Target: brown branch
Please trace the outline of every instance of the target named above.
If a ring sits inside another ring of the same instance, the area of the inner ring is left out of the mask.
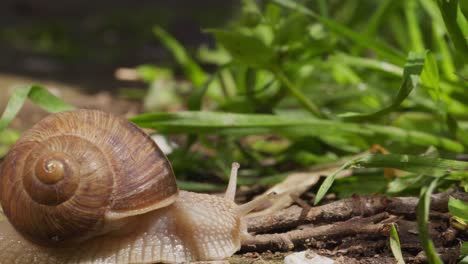
[[[256,217],[248,219],[248,226],[249,232],[262,233],[266,233],[281,230],[288,230],[303,224],[312,223],[316,224],[340,221],[344,221],[356,216],[368,216],[377,214],[385,211],[394,215],[406,216],[414,218],[418,200],[416,197],[387,197],[379,196],[363,197],[355,196],[350,198],[344,199],[320,206],[309,208],[307,214],[304,216],[303,208],[296,206],[292,206],[269,215]],[[447,205],[449,196],[451,195],[463,200],[468,201],[468,194],[461,192],[444,192],[432,196],[431,205],[432,215],[443,217],[440,213],[448,212]]]
[[[384,213],[365,218],[356,218],[348,220],[348,221],[314,227],[308,227],[303,229],[290,231],[285,233],[277,234],[266,234],[253,236],[249,239],[242,241],[242,251],[254,251],[258,252],[266,250],[279,251],[286,251],[291,250],[298,246],[302,247],[307,246],[317,247],[323,241],[327,241],[331,239],[341,238],[356,235],[366,235],[374,237],[384,236],[388,236],[390,228],[390,223],[380,224],[375,224],[388,217],[388,213]]]

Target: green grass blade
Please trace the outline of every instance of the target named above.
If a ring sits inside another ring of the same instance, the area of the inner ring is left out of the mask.
[[[12,94],[2,115],[0,118],[0,131],[6,128],[11,122],[20,110],[22,107],[26,99],[29,98],[33,102],[42,108],[48,111],[53,113],[58,112],[75,109],[74,107],[68,104],[67,104],[44,88],[38,85],[32,85],[28,86],[22,87],[16,89]]]
[[[461,255],[468,255],[468,241],[464,242],[463,241],[461,248]]]
[[[392,12],[394,13],[389,13],[388,12],[386,21],[385,21],[389,28],[389,34],[396,43],[395,45],[398,46],[401,51],[407,52],[411,51],[410,44],[408,40],[407,34],[407,30],[405,22],[404,15],[397,12]],[[400,65],[398,66],[402,66],[404,65]],[[395,2],[397,1],[392,1]]]
[[[329,12],[328,9],[329,11],[328,5],[326,0],[318,0],[318,4],[320,12],[321,15],[325,17],[328,17],[329,16]]]
[[[387,73],[391,75],[400,77],[403,76],[403,68],[393,64],[384,61],[368,58],[353,56],[343,53],[339,53],[330,58],[332,59],[345,64],[353,66],[366,68],[383,72]]]
[[[459,1],[459,3],[460,9],[463,14],[468,21],[468,1]]]
[[[4,156],[8,151],[11,145],[15,143],[20,137],[20,132],[15,130],[7,129],[3,129],[5,130],[0,130],[0,158]]]
[[[276,68],[273,71],[273,72],[275,76],[289,91],[299,102],[304,108],[312,114],[317,117],[323,117],[323,116],[319,108],[313,103],[309,100],[307,98],[294,84],[290,81],[280,69]]]
[[[454,61],[453,56],[445,39],[443,34],[439,33],[443,30],[436,28],[441,26],[440,25],[436,25],[435,23],[432,24],[433,30],[434,40],[437,47],[441,55],[440,57],[445,59],[440,60],[441,65],[441,69],[444,75],[448,80],[452,81],[456,81],[457,79]]]
[[[317,205],[324,197],[334,182],[336,177],[338,174],[352,166],[354,161],[351,161],[346,163],[336,170],[333,173],[326,177],[326,178],[319,188],[319,189],[314,200],[314,205]]]
[[[323,198],[332,185],[337,175],[341,172],[352,167],[377,168],[394,168],[423,175],[439,177],[456,172],[464,172],[468,171],[468,162],[465,162],[453,160],[442,159],[430,156],[417,156],[393,154],[381,155],[383,154],[373,154],[357,158],[346,163],[327,177],[318,190],[317,195],[314,201],[315,205],[319,203]],[[456,209],[465,208],[459,203],[453,202]]]
[[[432,21],[432,33],[436,48],[434,51],[434,54],[440,52],[440,57],[443,58],[440,62],[441,64],[441,70],[446,78],[451,81],[456,81],[455,68],[453,55],[450,51],[449,47],[445,38],[446,32],[442,16],[439,10],[437,2],[432,0],[420,0],[420,3],[426,12],[429,14]]]
[[[466,222],[468,222],[468,203],[458,199],[451,197],[450,196],[448,205],[449,211],[451,215],[459,218]]]
[[[468,264],[468,242],[466,241],[462,243],[460,251],[460,255],[464,258],[458,263],[461,264]]]
[[[465,37],[457,22],[458,10],[458,0],[437,0],[447,30],[456,50],[460,55],[464,57],[465,61],[468,60],[468,45]],[[463,0],[461,1],[467,1]]]
[[[390,105],[376,112],[372,113],[361,114],[357,113],[347,113],[339,115],[341,117],[346,120],[355,120],[370,119],[382,116],[391,112],[397,109],[404,100],[408,97],[412,90],[418,86],[419,81],[419,77],[421,73],[424,66],[425,57],[425,53],[415,53],[411,52],[408,56],[407,61],[404,68],[403,77],[403,81],[398,92],[396,96]]]
[[[380,24],[386,20],[386,18],[385,14],[390,11],[391,7],[396,2],[392,0],[384,0],[380,2],[380,3],[377,10],[372,14],[370,20],[369,18],[369,22],[364,26],[366,27],[364,31],[366,35],[371,36],[375,35],[375,33],[380,25]]]
[[[423,84],[422,88],[423,87],[431,97],[435,103],[439,103],[440,99],[440,81],[439,72],[436,60],[431,52],[427,52],[425,56],[424,67],[421,74],[421,83]]]
[[[394,223],[391,225],[390,236],[390,246],[392,253],[397,261],[397,264],[405,264],[402,253],[401,248],[398,232]]]
[[[417,156],[393,154],[388,154],[384,155],[380,154],[370,154],[352,160],[346,163],[327,177],[318,190],[317,195],[314,201],[314,205],[318,204],[328,191],[334,182],[337,175],[344,170],[354,167],[373,168],[394,168],[398,169],[423,175],[439,177],[447,175],[451,173],[468,171],[468,162],[465,162],[453,160],[442,159],[432,156]],[[458,215],[461,209],[464,211],[466,204],[461,205],[460,203],[453,202],[453,203]]]
[[[453,160],[443,159],[435,157],[392,154],[383,155],[379,154],[365,156],[355,163],[366,168],[378,167],[383,168],[387,167],[394,168],[410,172],[436,177],[441,177],[454,172],[464,172],[468,171],[468,162]]]
[[[207,92],[209,87],[218,75],[218,72],[210,76],[210,77],[200,88],[193,91],[188,100],[187,105],[188,109],[192,111],[197,110],[201,110],[204,96]]]
[[[274,63],[276,54],[272,48],[268,46],[255,36],[251,36],[240,32],[210,29],[205,31],[213,34],[218,42],[224,46],[230,53],[234,59],[248,66],[256,68],[268,68]]]
[[[420,241],[425,252],[427,257],[428,263],[433,264],[443,264],[435,249],[434,245],[430,236],[428,227],[430,204],[430,200],[432,192],[436,188],[438,180],[436,178],[427,188],[423,188],[420,197],[417,208],[417,218],[419,235]]]
[[[360,33],[354,31],[346,26],[325,17],[319,15],[304,6],[300,4],[295,1],[289,0],[271,0],[275,3],[279,5],[299,12],[309,16],[319,21],[325,25],[331,30],[338,34],[350,39],[358,45],[368,49],[372,50],[377,54],[383,58],[394,64],[399,65],[404,65],[404,58],[401,53],[376,40],[375,38],[369,37]]]
[[[288,134],[300,136],[320,136],[343,133],[371,137],[382,136],[395,141],[407,144],[413,144],[419,146],[434,146],[454,152],[464,152],[464,146],[459,143],[443,137],[437,136],[422,132],[407,130],[389,126],[347,123],[333,120],[323,120],[301,116],[297,117],[259,114],[236,114],[232,113],[185,111],[186,112],[168,113],[157,113],[145,114],[133,117],[131,120],[140,126],[144,127],[157,129],[160,133],[188,133],[211,134],[216,133],[238,135],[236,136],[267,133]]]
[[[242,24],[248,27],[254,28],[255,27],[260,23],[262,19],[262,15],[255,1],[253,0],[243,0],[242,3],[242,19],[241,17]]]
[[[468,20],[465,16],[461,10],[462,9],[458,9],[457,12],[457,22],[462,33],[466,40],[467,38],[468,40]],[[459,1],[460,4],[463,1]],[[468,46],[468,42],[467,40],[467,44]]]
[[[185,74],[195,87],[201,87],[205,83],[207,79],[207,75],[202,69],[189,55],[185,48],[174,38],[167,32],[158,26],[153,27],[153,32],[159,39],[171,52],[177,61],[181,66]]]
[[[422,52],[425,50],[423,41],[417,16],[418,4],[417,0],[408,0],[404,2],[404,10],[406,18],[408,30],[411,46],[412,51],[418,52]]]

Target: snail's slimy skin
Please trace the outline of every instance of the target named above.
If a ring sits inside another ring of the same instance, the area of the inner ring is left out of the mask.
[[[132,230],[114,234],[107,234],[69,248],[44,248],[26,240],[20,236],[6,220],[0,221],[0,263],[35,263],[39,264],[46,263],[153,263],[157,262],[172,263],[177,263],[201,260],[222,260],[232,255],[239,250],[242,236],[247,234],[246,226],[242,219],[240,207],[234,203],[218,196],[181,191],[175,203],[167,207],[139,216],[136,222],[130,225]],[[218,217],[213,217],[214,213]]]

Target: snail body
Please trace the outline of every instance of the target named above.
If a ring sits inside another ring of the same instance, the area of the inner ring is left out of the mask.
[[[0,201],[8,221],[0,221],[0,263],[152,263],[156,262],[175,263],[203,260],[219,260],[230,256],[240,249],[241,240],[249,235],[243,217],[261,201],[256,200],[243,205],[235,205],[234,200],[238,164],[233,165],[230,181],[225,197],[181,191],[177,187],[170,163],[151,138],[135,125],[125,119],[95,110],[76,110],[51,115],[41,121],[25,134],[10,150],[0,168]]]
[[[181,191],[175,203],[169,206],[135,217],[134,221],[126,225],[127,229],[93,238],[69,248],[53,248],[41,246],[20,237],[8,222],[4,221],[0,223],[0,238],[1,258],[0,263],[153,263],[157,262],[172,263],[179,263],[200,260],[219,260],[231,256],[239,249],[242,232],[240,232],[241,226],[226,232],[225,226],[232,226],[243,225],[243,222],[235,223],[236,219],[227,216],[232,215],[235,206],[224,203],[223,198],[210,195]],[[211,208],[217,208],[217,219],[207,215],[203,216],[200,212],[212,213]]]

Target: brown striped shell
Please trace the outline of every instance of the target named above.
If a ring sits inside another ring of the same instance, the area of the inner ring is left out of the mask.
[[[38,243],[53,246],[61,245],[76,241],[81,241],[101,233],[115,222],[130,216],[139,215],[170,204],[176,199],[178,191],[170,163],[150,137],[132,123],[122,118],[96,110],[77,110],[50,115],[38,123],[24,135],[12,148],[5,158],[0,175],[0,198],[3,209],[9,220],[23,236]]]

